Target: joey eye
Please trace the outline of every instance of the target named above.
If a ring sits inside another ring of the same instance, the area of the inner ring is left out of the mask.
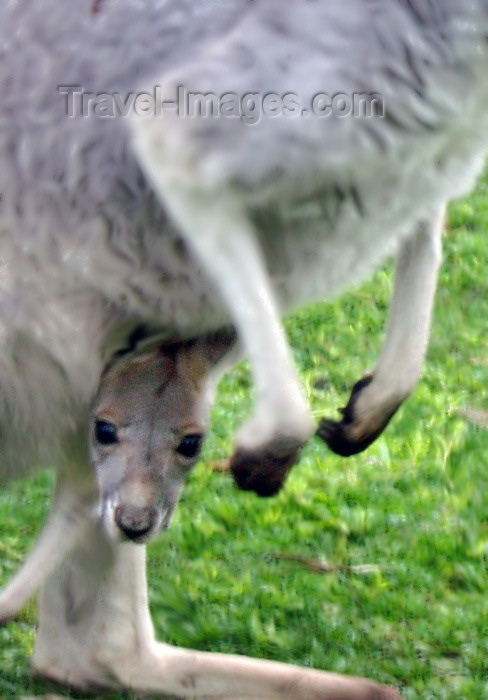
[[[182,456],[189,459],[193,459],[197,457],[201,450],[203,440],[203,436],[200,434],[187,434],[181,441],[176,449],[177,453]]]
[[[115,444],[118,442],[117,429],[115,425],[109,422],[101,420],[97,420],[95,424],[95,435],[96,439],[100,444],[107,445]]]

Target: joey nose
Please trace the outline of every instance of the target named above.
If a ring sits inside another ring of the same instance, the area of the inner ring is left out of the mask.
[[[146,507],[136,507],[128,505],[120,505],[116,507],[114,514],[115,523],[125,538],[134,541],[144,537],[153,527],[157,519],[157,513],[154,508]]]

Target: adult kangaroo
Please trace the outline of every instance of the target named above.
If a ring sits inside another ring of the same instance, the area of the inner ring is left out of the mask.
[[[22,476],[38,465],[60,465],[58,490],[69,493],[82,520],[98,528],[92,507],[98,494],[86,450],[87,423],[104,368],[125,349],[137,354],[145,343],[199,339],[232,323],[252,368],[256,392],[255,412],[238,434],[231,466],[239,486],[269,497],[281,487],[302,446],[316,430],[295,371],[279,318],[281,313],[313,299],[329,298],[368,275],[387,254],[397,251],[396,283],[385,343],[374,371],[355,385],[341,421],[323,420],[318,431],[331,447],[345,456],[365,448],[380,432],[417,381],[427,341],[440,252],[439,240],[446,201],[467,191],[482,168],[486,149],[488,0],[434,0],[352,0],[347,4],[300,0],[232,0],[228,2],[77,0],[6,0],[0,6],[0,273],[2,482]],[[373,697],[347,690],[327,696],[326,677],[301,673],[283,689],[276,675],[240,676],[234,660],[214,666],[198,657],[115,634],[122,647],[105,662],[105,675],[94,680],[199,697]],[[113,547],[109,533],[106,558],[89,543],[81,553],[66,553],[65,571],[81,560],[112,562],[101,578],[95,573],[86,583],[112,579],[127,582],[127,599],[144,597],[143,551],[132,544]],[[58,571],[41,599],[41,624],[37,656],[39,670],[64,681],[86,682],[85,671],[64,665],[62,640],[56,650],[45,646],[43,631],[65,606],[66,582]],[[343,108],[358,96],[372,96],[383,107],[366,114]],[[189,114],[185,105],[207,103],[207,95],[219,114],[208,117]],[[145,640],[152,639],[146,614],[137,629]],[[98,618],[84,642],[97,641]],[[83,605],[70,618],[83,626]],[[174,669],[193,669],[197,675],[184,672],[175,682]],[[262,107],[249,110],[249,94]],[[132,665],[120,661],[133,655],[142,648]],[[191,683],[183,693],[181,678]]]

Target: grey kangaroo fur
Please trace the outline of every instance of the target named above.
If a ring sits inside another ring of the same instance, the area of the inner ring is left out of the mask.
[[[208,397],[233,335],[212,335],[232,323],[252,368],[256,395],[255,412],[238,433],[231,466],[238,485],[268,497],[281,487],[302,446],[316,430],[284,338],[279,315],[307,301],[332,297],[367,276],[388,253],[397,254],[396,281],[384,346],[374,370],[355,385],[341,421],[323,419],[317,433],[336,451],[347,456],[364,448],[377,436],[417,382],[427,342],[440,255],[440,236],[446,202],[469,191],[483,165],[488,137],[488,0],[350,0],[349,4],[301,0],[205,0],[124,0],[4,0],[0,7],[0,371],[1,481],[20,478],[37,466],[58,465],[58,482],[51,516],[31,557],[0,597],[0,618],[12,615],[43,581],[34,665],[38,673],[75,686],[103,685],[196,698],[395,698],[397,692],[366,681],[241,658],[174,649],[156,642],[147,609],[143,543],[168,523],[184,480],[183,456],[205,428]],[[253,125],[238,117],[186,118],[169,109],[161,116],[110,117],[80,93],[126,96],[157,86],[165,100],[173,103],[180,87],[189,92],[263,96],[295,93],[307,108],[318,93],[375,94],[383,97],[384,113],[371,116],[264,115]],[[178,402],[171,416],[191,419],[172,428],[172,442],[157,442],[146,422],[164,421],[183,369],[200,366],[183,384],[192,397],[185,412]],[[144,431],[124,433],[128,418],[97,403],[107,395],[117,403],[127,384],[118,380],[127,370],[134,383],[135,412]],[[161,387],[173,388],[162,403],[153,392]],[[144,439],[150,458],[137,462]],[[141,360],[153,369],[140,375]],[[96,467],[107,462],[107,477]]]

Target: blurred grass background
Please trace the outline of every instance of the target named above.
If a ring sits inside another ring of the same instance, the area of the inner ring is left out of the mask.
[[[239,366],[222,382],[203,459],[190,478],[172,528],[149,548],[150,602],[159,638],[172,644],[276,659],[339,672],[367,676],[401,687],[407,700],[486,700],[488,696],[488,240],[488,181],[485,177],[471,197],[452,206],[429,353],[421,383],[384,434],[366,453],[346,460],[334,456],[316,439],[311,441],[280,496],[267,501],[235,490],[227,473],[218,470],[229,455],[234,431],[251,408],[251,385],[246,363]],[[376,361],[392,287],[390,263],[369,282],[334,303],[315,305],[287,320],[286,326],[315,416],[332,415],[346,401],[352,384]],[[16,484],[0,494],[0,584],[6,581],[32,543],[47,513],[52,476],[44,472],[31,482]],[[0,628],[0,698],[49,692],[49,685],[30,680],[29,665],[36,625],[34,602],[22,613],[21,620]],[[347,567],[370,565],[361,574]],[[128,695],[106,694],[112,700]]]

